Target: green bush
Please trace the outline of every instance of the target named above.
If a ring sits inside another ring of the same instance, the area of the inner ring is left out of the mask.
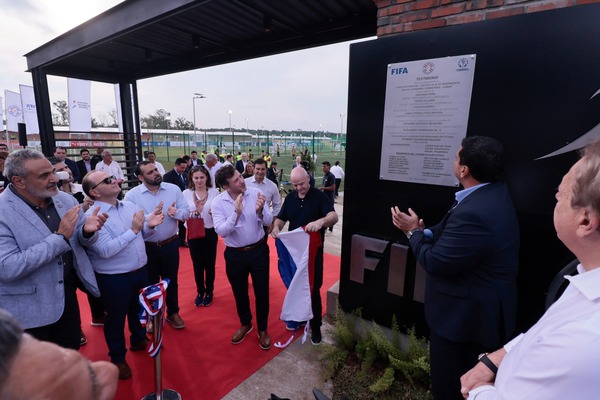
[[[407,329],[408,346],[405,352],[402,348],[402,333],[396,318],[393,317],[391,339],[386,335],[382,327],[374,322],[367,322],[361,318],[361,311],[357,310],[353,313],[357,318],[352,318],[345,313],[338,304],[334,320],[333,345],[324,345],[321,357],[334,381],[334,393],[339,392],[353,399],[372,398],[389,398],[413,400],[420,399],[431,399],[429,371],[429,345],[426,339],[417,337],[415,328]],[[336,375],[340,376],[340,385],[353,387],[335,389]],[[348,379],[348,375],[353,375],[355,379]]]

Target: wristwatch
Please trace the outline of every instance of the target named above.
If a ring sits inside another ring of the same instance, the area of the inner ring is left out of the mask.
[[[485,365],[491,370],[494,375],[496,375],[498,370],[497,366],[489,359],[488,354],[490,353],[483,353],[478,356],[479,363],[480,362],[481,362]]]
[[[411,230],[406,233],[407,238],[410,239],[415,232],[420,231],[422,230],[418,228]]]

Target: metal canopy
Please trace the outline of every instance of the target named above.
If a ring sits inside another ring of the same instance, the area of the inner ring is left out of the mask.
[[[111,83],[126,82],[291,51],[376,35],[377,23],[377,7],[372,0],[173,0],[163,1],[141,0],[127,0],[25,55],[29,71],[41,70],[46,75],[62,76]]]

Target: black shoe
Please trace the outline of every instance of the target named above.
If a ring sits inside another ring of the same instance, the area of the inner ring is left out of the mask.
[[[139,343],[135,344],[131,344],[130,349],[132,351],[141,351],[146,350],[147,347],[149,343],[149,339],[146,337],[144,337]]]
[[[320,329],[320,327],[314,327],[316,328],[311,328],[311,343],[314,345],[320,345],[322,341],[322,337]]]
[[[198,307],[202,306],[203,301],[204,299],[204,295],[202,294],[198,294],[194,301],[195,306]]]
[[[211,294],[207,294],[202,302],[201,306],[207,307],[211,304],[213,299],[213,295]]]

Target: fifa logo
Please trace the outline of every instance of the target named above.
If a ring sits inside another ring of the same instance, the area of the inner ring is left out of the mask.
[[[405,67],[399,67],[397,68],[391,68],[391,75],[407,74],[408,73],[408,69]]]

